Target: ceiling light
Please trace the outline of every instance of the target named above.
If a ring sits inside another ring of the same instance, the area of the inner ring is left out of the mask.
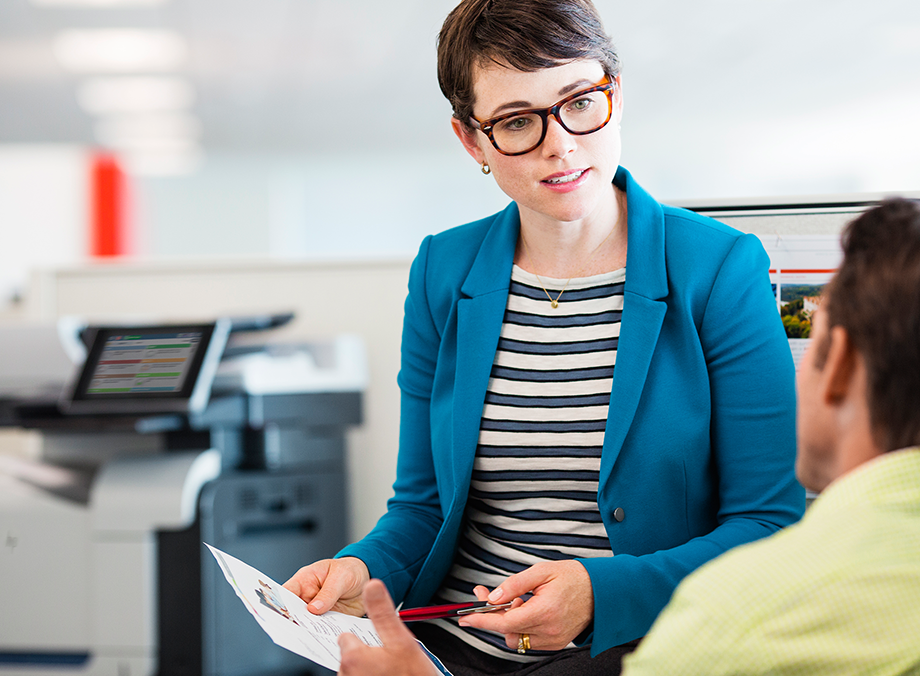
[[[178,147],[185,148],[197,142],[201,134],[201,122],[192,115],[170,115],[142,115],[120,116],[105,118],[98,122],[95,129],[97,141],[110,148],[167,148],[174,149]]]
[[[163,4],[168,0],[31,0],[32,4],[40,6],[53,7],[65,7],[112,8],[142,6],[150,6]]]
[[[147,140],[136,140],[118,146],[106,145],[105,148],[121,155],[139,156],[172,157],[200,153],[201,147],[193,141],[185,139],[151,139]]]
[[[188,49],[185,40],[175,31],[138,29],[69,29],[61,32],[54,38],[53,51],[58,60],[65,69],[74,72],[143,72],[173,70],[179,68],[186,61]]]
[[[110,150],[122,152],[170,153],[187,152],[196,149],[198,145],[195,139],[183,137],[174,137],[164,136],[162,137],[140,137],[110,138],[103,145]]]
[[[190,148],[182,151],[154,151],[128,152],[120,153],[119,157],[128,173],[135,176],[158,177],[172,177],[186,175],[193,173],[199,169],[204,160],[204,156],[199,148]]]
[[[94,114],[101,114],[158,111],[172,111],[188,109],[193,103],[195,96],[194,88],[188,81],[178,78],[148,76],[150,77],[114,77],[90,79],[81,84],[77,91],[77,99],[80,106],[87,112]]]

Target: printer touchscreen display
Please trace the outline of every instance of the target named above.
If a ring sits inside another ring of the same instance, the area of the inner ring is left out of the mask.
[[[134,393],[163,392],[180,392],[187,378],[195,356],[201,344],[203,335],[201,331],[144,332],[113,334],[106,337],[86,391],[87,395],[120,395]]]
[[[122,413],[188,412],[202,407],[207,401],[212,379],[226,340],[228,324],[221,322],[204,324],[100,327],[95,329],[87,356],[74,383],[63,403],[66,411],[80,413]]]

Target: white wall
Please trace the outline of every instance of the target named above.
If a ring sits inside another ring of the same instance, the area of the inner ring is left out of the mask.
[[[34,267],[73,264],[83,259],[87,250],[89,213],[88,194],[88,153],[81,148],[69,146],[0,145],[0,310],[5,309],[11,300],[26,294],[29,275]]]
[[[228,255],[268,255],[286,258],[364,259],[369,257],[413,255],[425,235],[480,218],[503,208],[509,200],[452,138],[449,126],[445,120],[446,149],[424,153],[337,155],[304,157],[209,155],[196,174],[182,177],[137,179],[135,183],[139,235],[147,255],[156,258]]]

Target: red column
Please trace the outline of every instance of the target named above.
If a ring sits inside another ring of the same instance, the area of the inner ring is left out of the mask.
[[[126,253],[126,178],[115,157],[105,154],[96,154],[91,157],[90,178],[90,254],[95,257],[107,257],[118,256]]]

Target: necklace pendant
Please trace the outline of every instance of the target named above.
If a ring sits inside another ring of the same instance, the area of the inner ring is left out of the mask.
[[[554,308],[554,309],[558,307],[558,301],[556,300],[552,300],[551,303],[552,308]]]

